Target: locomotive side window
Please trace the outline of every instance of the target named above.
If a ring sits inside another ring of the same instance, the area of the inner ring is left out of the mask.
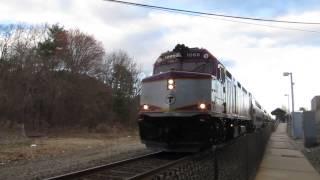
[[[237,83],[238,87],[241,89],[242,86],[241,85],[238,81]]]
[[[232,76],[230,72],[228,71],[226,71],[226,73],[227,77],[229,77],[232,81]]]

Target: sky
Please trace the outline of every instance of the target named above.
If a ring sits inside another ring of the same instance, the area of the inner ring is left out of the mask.
[[[209,18],[189,15],[121,5],[100,0],[18,0],[0,0],[0,24],[20,23],[35,24],[47,23],[51,24],[58,23],[67,28],[78,28],[82,31],[92,35],[98,40],[102,42],[108,52],[121,49],[127,51],[141,66],[144,75],[150,75],[153,63],[161,53],[173,49],[176,44],[180,43],[192,47],[205,48],[218,58],[241,84],[250,91],[263,107],[269,112],[278,107],[289,105],[285,94],[290,94],[290,78],[283,76],[283,72],[292,72],[294,83],[295,111],[302,107],[310,109],[311,99],[315,96],[320,94],[320,81],[318,81],[320,65],[320,25],[298,25],[237,20],[242,22],[232,22],[222,18],[213,17]],[[268,0],[196,0],[126,0],[132,2],[145,3],[154,5],[238,16],[246,16],[279,20],[320,22],[320,4],[318,0],[290,1]],[[315,31],[319,32],[308,32],[299,30]],[[262,25],[257,26],[251,23]]]

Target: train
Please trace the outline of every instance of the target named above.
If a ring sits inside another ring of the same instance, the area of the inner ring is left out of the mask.
[[[173,50],[162,53],[158,59],[154,63],[152,76],[142,79],[140,102],[140,109],[138,119],[139,132],[141,141],[149,148],[163,149],[169,151],[197,151],[210,146],[228,141],[247,133],[251,133],[264,127],[266,123],[271,120],[271,116],[262,107],[249,91],[239,82],[235,78],[218,59],[207,50],[203,48],[190,48],[182,44],[177,44]]]

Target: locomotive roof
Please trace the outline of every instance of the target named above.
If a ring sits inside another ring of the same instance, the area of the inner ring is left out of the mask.
[[[207,62],[211,61],[216,63],[218,61],[216,57],[211,54],[208,50],[201,48],[190,48],[184,45],[178,44],[172,51],[168,51],[164,53],[161,54],[157,60],[154,65],[156,66],[165,64],[169,63],[173,63],[174,61],[195,62],[203,61]]]

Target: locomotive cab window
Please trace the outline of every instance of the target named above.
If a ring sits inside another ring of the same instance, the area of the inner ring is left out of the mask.
[[[159,74],[165,72],[171,71],[173,70],[177,70],[181,69],[180,66],[181,66],[180,63],[176,62],[175,63],[171,63],[158,65],[154,68],[154,74]]]
[[[154,69],[154,74],[160,74],[160,72],[167,72],[171,70],[182,71],[195,72],[212,74],[213,72],[213,63],[211,62],[203,61],[199,60],[199,61],[194,60],[194,61],[172,60],[164,61],[160,64],[155,64]]]

